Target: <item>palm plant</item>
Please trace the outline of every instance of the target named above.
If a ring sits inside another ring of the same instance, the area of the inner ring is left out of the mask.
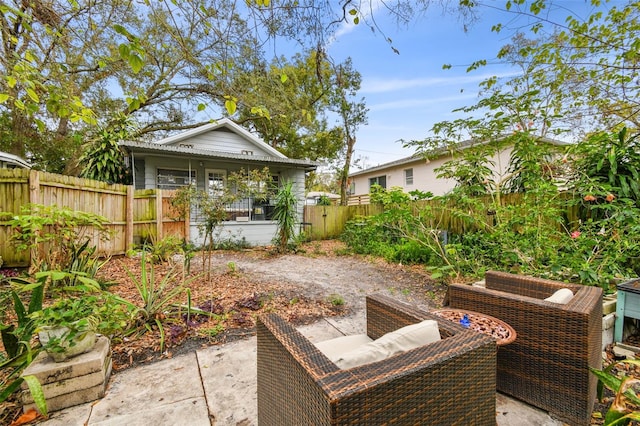
[[[278,229],[276,238],[278,247],[281,252],[286,252],[289,242],[295,234],[297,200],[293,190],[293,183],[290,181],[286,181],[279,190],[276,196],[276,201],[272,218],[277,221],[277,225]]]

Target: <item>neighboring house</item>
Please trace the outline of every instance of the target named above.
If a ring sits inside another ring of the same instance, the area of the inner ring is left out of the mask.
[[[322,191],[311,191],[306,194],[306,198],[305,203],[307,205],[317,205],[321,198],[325,197],[333,204],[337,204],[341,198],[340,195]]]
[[[119,145],[126,150],[132,169],[135,189],[176,189],[191,184],[215,196],[216,192],[227,185],[227,178],[231,173],[268,167],[273,181],[258,184],[278,185],[290,180],[298,199],[298,222],[302,222],[303,209],[305,201],[305,174],[318,166],[315,162],[288,158],[253,134],[228,119],[220,119],[215,122],[151,143],[124,142]],[[276,234],[277,226],[271,219],[275,200],[260,201],[247,198],[227,206],[228,218],[223,224],[221,237],[227,240],[238,241],[244,238],[250,245],[269,245]],[[197,226],[203,221],[197,210],[192,210],[190,240],[199,246],[204,242]]]
[[[31,166],[28,162],[21,158],[15,155],[4,152],[0,152],[0,169],[27,168],[31,168]]]
[[[456,185],[456,180],[450,179],[438,178],[436,170],[448,161],[453,159],[455,154],[448,150],[442,150],[427,159],[423,154],[418,154],[349,174],[350,190],[350,195],[362,195],[369,194],[372,185],[377,184],[384,188],[401,187],[406,193],[415,190],[432,193],[436,195],[442,195],[453,189]],[[494,179],[498,180],[507,175],[513,146],[506,146],[489,158],[493,163]],[[480,145],[475,141],[466,141],[457,145],[456,150],[471,149]],[[544,138],[543,142],[559,147],[567,145],[567,142]]]

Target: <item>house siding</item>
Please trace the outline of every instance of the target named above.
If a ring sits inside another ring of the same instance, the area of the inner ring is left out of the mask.
[[[432,160],[418,159],[402,164],[392,166],[356,175],[351,177],[354,187],[354,193],[351,195],[361,195],[368,194],[370,190],[369,185],[369,179],[380,176],[386,176],[386,185],[387,189],[394,187],[400,187],[406,192],[417,190],[425,192],[430,192],[436,195],[442,195],[452,190],[456,184],[456,180],[450,179],[438,178],[435,170],[444,165],[447,161],[451,160],[452,156],[443,156]],[[493,179],[497,181],[506,176],[509,166],[509,162],[512,148],[508,147],[494,155],[489,159],[495,164],[491,167],[493,170]],[[405,185],[405,177],[404,170],[413,168],[413,185]]]
[[[240,154],[244,151],[248,151],[253,153],[253,155],[267,156],[271,155],[270,153],[239,135],[225,129],[217,129],[217,130],[204,133],[192,137],[186,140],[169,144],[167,146],[186,146],[198,149],[223,153],[229,153]]]

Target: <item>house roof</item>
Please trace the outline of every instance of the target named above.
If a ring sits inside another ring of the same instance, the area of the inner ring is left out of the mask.
[[[306,170],[314,170],[321,164],[310,160],[289,159],[289,158],[282,156],[275,157],[234,153],[218,152],[209,150],[195,149],[182,146],[166,145],[161,145],[157,143],[133,142],[122,142],[118,144],[131,153],[143,153],[159,155],[165,155],[180,154],[197,159],[215,159],[222,160],[247,162],[247,161],[291,166],[304,168]]]
[[[0,151],[0,162],[9,164],[17,166],[23,168],[31,168],[31,165],[25,160],[15,155],[9,153],[3,152]]]
[[[198,127],[154,142],[161,145],[169,145],[184,141],[201,134],[225,128],[239,135],[251,143],[266,151],[275,157],[286,158],[286,156],[266,143],[260,138],[237,124],[228,118],[223,118]]]
[[[341,197],[340,195],[327,192],[323,191],[311,191],[306,194],[306,198],[312,198],[325,196],[330,199],[340,199]]]
[[[380,165],[362,170],[349,174],[349,177],[361,175],[398,166],[425,160],[425,154],[421,153],[417,153],[407,157],[405,157],[391,162],[380,164]],[[459,143],[454,146],[455,149],[461,150],[488,143],[487,141],[481,142],[471,139]],[[544,137],[538,140],[554,145],[561,146],[569,145],[571,143]],[[433,157],[440,157],[450,152],[450,148],[440,148],[426,154]]]

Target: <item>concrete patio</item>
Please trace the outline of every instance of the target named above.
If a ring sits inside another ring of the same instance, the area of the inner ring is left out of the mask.
[[[105,397],[100,400],[54,412],[48,420],[41,424],[52,426],[110,425],[147,426],[157,426],[187,424],[192,425],[257,426],[256,375],[256,336],[247,339],[199,350],[192,353],[116,373],[111,376]],[[547,413],[496,392],[497,408],[496,418],[498,426],[559,426],[563,424],[550,417]],[[313,324],[300,327],[300,331],[313,342],[320,341],[346,334],[353,334],[365,329],[364,316],[359,314],[347,317],[323,319]]]

